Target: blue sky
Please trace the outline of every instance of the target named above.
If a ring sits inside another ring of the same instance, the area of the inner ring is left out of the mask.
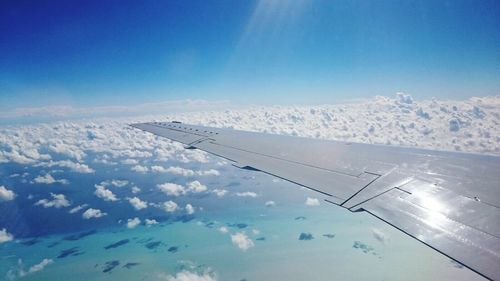
[[[226,100],[239,104],[251,102],[255,104],[326,103],[377,95],[392,95],[398,91],[406,91],[415,97],[464,98],[472,96],[499,95],[500,85],[500,2],[496,1],[201,1],[44,1],[1,1],[0,11],[0,110],[24,106],[67,105],[78,106],[127,105],[148,102],[189,99]]]

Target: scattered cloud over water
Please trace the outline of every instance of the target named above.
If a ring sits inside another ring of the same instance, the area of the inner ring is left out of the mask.
[[[126,223],[127,228],[132,229],[130,228],[135,228],[137,226],[141,223],[141,220],[137,217],[136,217],[132,219],[128,219],[127,221],[127,225]]]
[[[306,201],[305,202],[306,205],[311,206],[319,206],[320,204],[319,200],[316,198],[307,197]]]
[[[19,272],[19,277],[24,277],[31,274],[41,271],[47,266],[55,262],[51,259],[43,259],[41,262],[32,266],[26,271],[25,271],[21,269]]]
[[[372,228],[372,233],[375,239],[384,244],[388,241],[389,241],[389,237],[383,232],[379,229],[374,228],[373,230]]]
[[[173,281],[217,281],[217,280],[216,276],[209,272],[201,273],[192,272],[184,270],[184,271],[179,272],[174,275],[168,275],[166,276],[162,275],[160,276],[160,280]]]
[[[174,212],[179,209],[178,204],[173,201],[170,200],[165,202],[161,205],[161,208],[167,212],[171,213]]]
[[[159,222],[154,219],[145,219],[144,222],[146,226],[150,226],[158,224],[158,223]]]
[[[88,204],[81,204],[83,205],[79,205],[73,208],[68,212],[71,214],[73,214],[78,212],[87,207],[88,207]]]
[[[148,205],[146,201],[143,201],[137,197],[132,197],[134,198],[128,198],[129,203],[135,208],[133,209],[139,210],[147,208]]]
[[[0,230],[0,244],[3,243],[11,241],[14,239],[13,235],[7,232],[8,231],[4,228]]]
[[[96,184],[95,186],[95,190],[94,194],[99,198],[103,199],[105,201],[117,201],[118,199],[114,193],[111,190],[107,189],[102,185]]]
[[[13,191],[8,189],[4,186],[0,186],[0,202],[3,201],[10,201],[14,199],[16,195]]]
[[[107,213],[100,211],[102,210],[97,209],[89,208],[82,214],[82,216],[84,219],[99,218],[107,215]]]
[[[69,181],[65,179],[56,179],[49,173],[46,174],[42,176],[42,175],[37,176],[33,181],[34,183],[41,184],[49,184],[58,183],[65,184],[69,184]]]
[[[193,206],[190,204],[186,204],[185,209],[187,214],[190,215],[194,214],[195,210]]]
[[[245,191],[247,192],[239,192],[235,193],[236,196],[241,197],[249,197],[254,198],[258,196],[257,193],[249,191]]]
[[[238,232],[238,233],[231,235],[231,242],[243,251],[245,251],[252,247],[254,247],[254,242],[243,232]]]
[[[42,199],[36,202],[35,205],[40,205],[46,208],[54,207],[55,208],[67,207],[71,205],[70,203],[63,194],[58,194],[50,193],[52,200],[46,199]]]

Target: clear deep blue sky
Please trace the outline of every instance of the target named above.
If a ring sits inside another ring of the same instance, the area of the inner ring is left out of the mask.
[[[185,99],[228,100],[237,103],[321,103],[377,95],[391,95],[398,91],[405,91],[416,97],[460,98],[500,94],[500,1],[438,1],[290,1],[150,1],[7,1],[0,2],[0,108],[62,104],[82,106],[125,104]]]

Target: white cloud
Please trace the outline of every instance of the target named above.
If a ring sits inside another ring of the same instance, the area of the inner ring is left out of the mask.
[[[36,202],[35,205],[41,205],[45,208],[53,207],[57,208],[66,207],[70,206],[70,204],[63,194],[58,194],[50,193],[53,199],[51,200],[46,199],[42,199]]]
[[[152,166],[151,169],[153,172],[162,173],[169,173],[177,175],[188,176],[194,176],[195,174],[195,172],[193,170],[187,169],[181,167],[177,167],[173,166],[168,168],[164,168],[163,166]]]
[[[7,232],[8,231],[4,228],[0,230],[0,244],[3,243],[11,241],[14,239],[13,235]]]
[[[224,189],[215,189],[211,191],[216,194],[218,197],[222,197],[226,195],[228,191]]]
[[[165,202],[161,205],[161,208],[167,212],[175,212],[179,208],[177,204],[174,202],[170,200]]]
[[[1,187],[0,185],[0,202],[3,201],[10,201],[14,199],[16,195],[12,190],[9,190],[2,185]]]
[[[389,238],[385,233],[378,229],[374,228],[373,230],[372,228],[372,233],[375,239],[384,244],[388,241],[389,241]]]
[[[156,166],[151,166],[151,171],[159,173],[169,173],[177,175],[181,175],[187,177],[191,177],[196,175],[199,176],[218,176],[220,175],[219,171],[215,170],[215,169],[196,171],[176,166],[173,166],[166,168],[162,166],[154,165]]]
[[[131,229],[136,227],[137,226],[141,223],[141,220],[138,218],[136,217],[132,219],[128,219],[127,221],[127,225],[126,223],[127,228]]]
[[[126,186],[129,182],[126,180],[118,180],[114,179],[112,180],[111,180],[110,184],[117,187],[122,187]]]
[[[147,208],[147,202],[145,201],[143,201],[137,197],[133,197],[128,199],[129,203],[137,210],[139,210]]]
[[[185,209],[187,214],[190,214],[188,215],[194,214],[195,210],[193,206],[190,204],[186,204]]]
[[[396,95],[398,99],[399,103],[406,104],[411,104],[413,103],[413,99],[412,96],[407,94],[403,92],[397,92]]]
[[[42,163],[36,166],[51,167],[56,166],[60,167],[64,167],[69,169],[72,171],[79,173],[94,173],[95,171],[87,165],[86,164],[76,163],[72,161],[68,160],[64,160],[60,161],[51,161],[47,163]]]
[[[171,183],[166,183],[157,185],[158,189],[159,189],[166,194],[172,196],[178,196],[186,194],[189,192],[194,193],[199,193],[203,192],[207,190],[207,187],[199,182],[200,181],[194,180],[196,181],[189,182],[186,187],[177,184]]]
[[[129,165],[137,165],[139,163],[138,160],[129,158],[127,159],[125,159],[121,161],[122,164]]]
[[[43,259],[40,263],[32,266],[30,268],[28,271],[29,274],[43,270],[46,266],[52,264],[53,262],[53,260],[51,259]]]
[[[272,207],[276,205],[277,204],[273,201],[267,201],[266,203],[265,201],[265,206],[268,207]]]
[[[135,186],[134,186],[131,188],[131,192],[135,194],[139,193],[141,190],[139,187]]]
[[[56,153],[68,156],[75,159],[80,162],[81,162],[86,155],[82,150],[75,145],[64,143],[60,140],[58,140],[52,144],[48,146],[49,150]]]
[[[68,180],[64,179],[60,179],[56,180],[51,174],[48,173],[43,176],[40,175],[35,178],[34,181],[35,183],[44,184],[51,184],[55,183],[68,184],[69,182]]]
[[[217,229],[222,233],[227,233],[229,231],[227,227],[222,226]]]
[[[145,225],[149,227],[150,226],[158,224],[158,222],[154,219],[145,219]]]
[[[177,196],[185,194],[186,192],[185,188],[181,185],[176,184],[172,183],[163,183],[165,184],[161,184],[157,185],[158,189],[168,195],[173,196]]]
[[[194,193],[198,193],[203,192],[207,190],[207,187],[199,182],[200,181],[194,180],[196,181],[189,182],[187,185],[188,190]]]
[[[237,191],[236,196],[241,197],[250,197],[254,198],[258,196],[255,192],[245,191],[247,192],[238,192]]]
[[[233,235],[231,235],[231,242],[243,251],[245,251],[254,246],[254,244],[252,240],[244,233],[242,232],[240,232]]]
[[[217,278],[208,272],[200,274],[184,270],[184,271],[179,272],[174,275],[170,275],[166,277],[166,281],[217,281]]]
[[[116,201],[118,200],[115,194],[110,190],[105,188],[104,186],[96,184],[95,187],[96,189],[94,193],[96,196],[104,200],[105,201]]]
[[[19,271],[19,276],[22,277],[26,276],[27,275],[41,271],[47,266],[53,263],[54,261],[51,259],[43,259],[41,262],[30,267],[27,272],[26,272],[22,270]]]
[[[149,169],[147,166],[137,165],[133,167],[132,166],[131,170],[139,173],[146,173],[150,170]]]
[[[84,219],[99,218],[107,215],[107,213],[100,211],[102,210],[97,209],[89,208],[82,214],[82,216]]]
[[[319,200],[316,198],[307,197],[306,201],[305,202],[306,205],[311,206],[319,206],[320,204]]]
[[[196,173],[201,176],[219,176],[220,174],[220,172],[219,171],[214,169],[209,169],[211,170],[197,171]]]
[[[73,214],[78,212],[87,207],[88,207],[88,204],[81,204],[83,205],[79,205],[73,208],[68,212],[71,214]]]

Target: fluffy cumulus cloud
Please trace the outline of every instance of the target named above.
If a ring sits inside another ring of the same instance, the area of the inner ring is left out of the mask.
[[[146,173],[150,170],[149,169],[147,166],[137,165],[131,168],[132,171],[140,173]]]
[[[211,191],[213,192],[212,193],[216,194],[219,197],[224,197],[228,192],[228,190],[222,189],[215,189]]]
[[[149,227],[150,226],[158,224],[158,223],[159,222],[154,219],[145,219],[144,224],[145,222],[145,225]]]
[[[167,201],[162,204],[161,203],[161,208],[167,212],[174,212],[179,209],[178,204],[173,201],[169,200],[170,201]]]
[[[245,191],[247,192],[239,192],[235,193],[236,196],[241,197],[250,197],[254,198],[258,196],[257,193],[249,191]]]
[[[242,232],[240,232],[233,235],[231,235],[231,239],[232,243],[243,251],[245,251],[254,246],[254,242],[244,233]]]
[[[107,189],[102,185],[95,184],[95,190],[94,194],[105,201],[117,201],[118,199],[114,193],[111,190]]]
[[[3,201],[10,201],[14,199],[16,195],[15,194],[12,190],[8,190],[6,187],[2,186],[0,186],[0,202]]]
[[[200,181],[195,180],[188,183],[187,186],[188,190],[194,193],[199,193],[203,192],[207,190],[207,187],[199,182]]]
[[[128,219],[127,221],[127,225],[126,223],[127,228],[131,229],[136,227],[137,226],[141,223],[141,220],[138,218],[136,217],[132,219]]]
[[[37,176],[33,181],[34,183],[41,184],[51,184],[55,183],[68,184],[69,182],[68,180],[64,179],[56,179],[50,174],[48,173],[42,176],[42,175]]]
[[[3,243],[11,241],[14,239],[13,235],[7,232],[8,231],[4,228],[0,230],[0,244]]]
[[[487,153],[500,155],[500,128],[498,124],[500,117],[500,97],[477,97],[459,101],[434,99],[422,100],[413,99],[408,93],[399,93],[390,97],[381,96],[348,104],[301,106],[264,106],[208,112],[196,112],[127,118],[109,118],[63,121],[30,125],[0,126],[0,163],[13,163],[44,168],[55,167],[65,168],[74,173],[95,173],[93,165],[124,163],[134,172],[145,173],[152,171],[191,176],[216,175],[220,172],[215,170],[197,171],[188,169],[182,165],[162,169],[159,162],[150,164],[142,159],[152,159],[160,162],[169,160],[186,163],[193,162],[205,163],[210,159],[207,153],[196,150],[184,150],[182,145],[129,127],[128,123],[176,119],[183,122],[195,124],[306,137],[368,143],[424,147],[435,149]],[[58,183],[68,183],[67,180],[55,178],[54,174],[44,173],[33,179],[33,183],[47,184]],[[52,110],[42,111],[50,115]]]
[[[186,204],[185,209],[187,214],[189,215],[194,214],[195,210],[193,206],[190,204]]]
[[[372,233],[375,239],[384,244],[389,241],[389,239],[387,235],[379,229],[374,228],[373,230],[372,228]]]
[[[43,162],[35,166],[50,167],[55,167],[53,166],[67,168],[72,171],[74,172],[81,173],[94,173],[95,171],[91,168],[88,165],[74,162],[70,160],[63,160],[59,161],[55,161]]]
[[[143,201],[137,197],[133,197],[128,199],[129,203],[135,208],[133,209],[139,210],[147,208],[148,205],[146,201]]]
[[[88,207],[88,204],[81,204],[83,205],[79,205],[73,208],[68,212],[71,214],[73,214],[78,212],[87,207]]]
[[[197,273],[184,270],[184,271],[179,272],[174,275],[170,275],[166,276],[165,280],[168,281],[217,281],[217,278],[212,274],[208,272],[202,273]]]
[[[129,158],[127,159],[125,159],[121,161],[122,164],[129,165],[137,165],[139,163],[138,160]]]
[[[196,171],[176,166],[173,166],[166,168],[162,166],[154,165],[156,166],[151,166],[151,170],[152,172],[161,173],[169,173],[177,175],[181,175],[186,177],[199,176],[218,176],[220,175],[219,171],[215,170],[215,169]]]
[[[82,216],[84,219],[99,218],[107,215],[107,213],[100,211],[102,210],[97,209],[89,208],[82,214]]]
[[[101,182],[100,185],[105,186],[109,186],[122,187],[126,186],[129,182],[128,180],[124,180],[112,179],[110,180],[106,180]]]
[[[177,196],[182,195],[186,193],[185,187],[184,186],[173,183],[165,183],[157,185],[157,186],[159,190],[170,196]]]
[[[165,183],[157,185],[158,189],[166,194],[170,196],[177,196],[184,195],[188,193],[199,193],[207,191],[207,187],[198,181],[196,180],[190,182],[185,186],[173,183]]]
[[[71,205],[69,201],[64,197],[66,196],[62,194],[58,194],[50,193],[52,200],[46,199],[42,199],[36,202],[35,205],[40,205],[46,208],[54,207],[55,208],[67,207]]]
[[[276,205],[275,201],[267,201],[266,203],[265,201],[265,206],[268,207],[274,207]]]
[[[305,202],[306,205],[311,206],[318,206],[320,205],[320,201],[316,198],[307,197],[306,201]]]

